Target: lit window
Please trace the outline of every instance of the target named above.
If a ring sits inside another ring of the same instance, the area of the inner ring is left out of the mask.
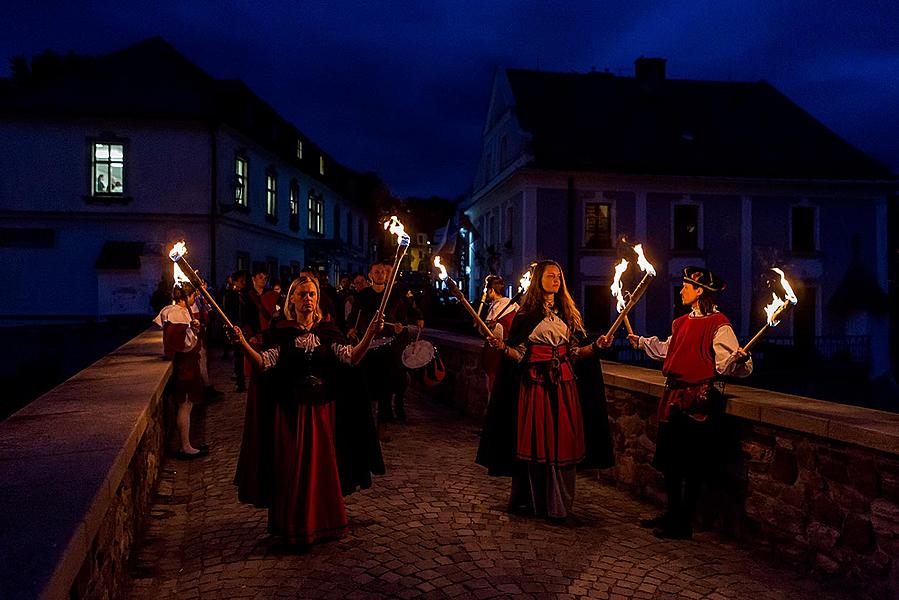
[[[234,195],[234,200],[235,204],[246,207],[248,206],[247,199],[247,184],[248,164],[246,159],[238,156],[235,161],[235,172]]]
[[[276,216],[277,208],[277,177],[276,173],[269,171],[266,176],[266,212],[267,216],[274,217]]]
[[[299,185],[296,180],[292,180],[289,189],[289,228],[294,231],[299,231]]]
[[[92,195],[124,195],[124,148],[122,144],[92,143]]]
[[[611,248],[611,205],[607,203],[589,202],[585,204],[584,233],[584,247],[593,249],[606,248]]]
[[[325,173],[325,164],[324,157],[320,155],[319,165],[319,169],[320,175],[324,175]]]
[[[303,158],[303,144],[302,140],[297,139],[296,152],[296,156],[299,160]]]
[[[311,189],[308,195],[308,229],[311,233],[324,234],[324,204],[322,194],[317,194]]]

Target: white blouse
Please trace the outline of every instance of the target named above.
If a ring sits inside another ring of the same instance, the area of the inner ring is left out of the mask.
[[[297,336],[294,341],[296,348],[301,348],[307,352],[311,352],[321,344],[319,337],[310,331]],[[262,370],[265,371],[269,370],[277,364],[280,354],[280,348],[276,346],[261,352],[262,362]],[[352,354],[353,346],[331,343],[331,349],[341,363],[347,365],[352,365]]]

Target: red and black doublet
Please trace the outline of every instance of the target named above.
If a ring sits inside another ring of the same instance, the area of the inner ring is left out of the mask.
[[[163,345],[164,355],[173,362],[172,393],[174,400],[179,403],[189,400],[196,402],[202,399],[205,385],[203,381],[200,362],[201,356],[201,344],[196,334],[190,327],[192,316],[188,308],[179,305],[171,305],[163,308],[154,321],[163,327]]]
[[[714,384],[717,374],[713,343],[716,332],[723,326],[731,326],[729,321],[720,311],[705,316],[683,315],[672,322],[672,332],[662,370],[667,379],[666,387],[658,408],[659,429],[656,452],[652,465],[663,471],[694,472],[706,474],[713,468],[718,457],[717,423],[724,410],[724,397]]]
[[[320,323],[307,332],[291,321],[276,321],[265,341],[278,351],[275,365],[259,375],[256,427],[271,425],[271,430],[254,429],[246,423],[237,476],[238,489],[245,488],[246,500],[269,506],[269,530],[291,543],[305,544],[341,536],[347,531],[348,521],[342,497],[362,488],[370,487],[372,473],[384,474],[384,465],[367,397],[362,394],[363,387],[358,373],[341,362],[335,352],[335,344],[344,344],[344,338],[334,323]],[[316,346],[298,343],[306,333],[313,335],[319,340]]]

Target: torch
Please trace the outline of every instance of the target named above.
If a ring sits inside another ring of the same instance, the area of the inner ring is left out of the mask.
[[[491,275],[487,275],[485,278],[483,290],[481,298],[478,307],[476,311],[479,316],[487,299],[488,291],[487,283]]]
[[[452,294],[460,300],[463,306],[469,313],[475,321],[478,326],[484,333],[488,337],[496,337],[480,317],[465,297],[455,281],[449,276],[438,255],[434,257],[433,265],[440,270],[439,278],[447,284]]]
[[[780,282],[785,293],[785,299],[780,298],[776,293],[772,292],[772,302],[764,308],[767,318],[767,322],[742,349],[747,352],[761,338],[770,327],[774,327],[778,325],[785,312],[792,306],[797,304],[798,300],[785,276],[784,272],[780,269],[775,267],[771,269],[780,275]]]
[[[621,282],[621,277],[630,265],[626,259],[621,259],[621,262],[615,268],[615,274],[613,282],[610,288],[613,297],[616,298],[616,308],[619,313],[625,308],[630,297],[630,293],[623,290],[623,286]],[[625,327],[629,334],[633,334],[633,330],[630,323],[629,319],[626,315],[623,320]]]
[[[410,236],[404,231],[404,227],[396,216],[392,216],[384,224],[384,229],[397,236],[398,245],[393,266],[377,313],[383,315],[385,310],[388,299],[396,278],[397,271],[411,241]]]
[[[619,312],[618,316],[608,331],[605,337],[611,337],[627,317],[627,315],[644,293],[648,287],[656,273],[652,264],[647,261],[643,253],[642,244],[638,244],[634,246],[634,250],[637,255],[637,262],[644,275],[637,287],[630,296],[625,305],[618,308]],[[616,275],[619,280],[620,286],[620,276],[617,271],[621,266],[621,262],[616,268]],[[623,268],[627,269],[626,263]]]
[[[527,271],[522,276],[519,281],[519,289],[515,296],[512,297],[504,309],[493,319],[497,321],[500,319],[513,309],[512,308],[521,298],[527,291],[531,282],[531,271],[536,264],[537,263],[532,263]]]
[[[193,283],[198,291],[203,295],[220,317],[228,328],[228,332],[233,331],[234,326],[222,310],[208,291],[203,286],[199,277],[194,269],[190,265],[185,257],[187,253],[186,244],[183,240],[175,243],[169,254],[170,259],[173,261],[175,282],[180,282],[187,281]]]

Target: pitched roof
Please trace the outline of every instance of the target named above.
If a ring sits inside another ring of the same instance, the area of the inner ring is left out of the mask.
[[[889,169],[853,147],[766,82],[724,82],[662,79],[649,84],[636,78],[600,73],[575,74],[509,69],[505,70],[514,96],[515,112],[522,128],[532,134],[533,166],[544,169],[597,171],[616,173],[742,177],[836,179],[883,179],[892,177]]]
[[[346,195],[353,182],[346,181],[356,175],[352,170],[341,165],[261,99],[241,81],[216,79],[208,74],[160,37],[153,37],[112,53],[98,57],[69,56],[61,58],[58,67],[48,74],[35,74],[24,84],[0,79],[0,115],[45,117],[49,116],[145,119],[199,122],[203,124],[225,123],[287,160],[301,165],[305,173],[324,182],[334,190]],[[304,141],[304,159],[296,159],[296,139]],[[325,176],[319,175],[319,154],[327,159]]]

